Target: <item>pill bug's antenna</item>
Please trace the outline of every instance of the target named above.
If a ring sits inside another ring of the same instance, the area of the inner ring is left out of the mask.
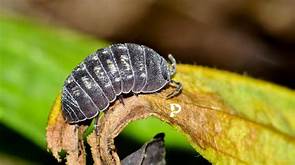
[[[170,61],[170,65],[169,70],[170,76],[174,75],[176,71],[176,61],[174,57],[173,57],[171,53],[170,55],[169,53],[168,58]]]
[[[97,115],[94,119],[94,126],[95,132],[98,137],[99,134],[99,129],[100,125],[99,120],[99,111]]]
[[[183,88],[181,83],[171,79],[170,81],[170,85],[174,86],[175,88],[175,90],[171,93],[166,96],[166,99],[168,99],[172,98],[177,95],[181,93],[182,89]],[[170,61],[170,65],[169,70],[170,76],[173,76],[176,72],[176,61],[174,57],[170,54],[169,53],[168,58]]]

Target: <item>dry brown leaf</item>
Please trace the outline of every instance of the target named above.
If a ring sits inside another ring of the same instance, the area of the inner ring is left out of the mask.
[[[205,105],[193,107],[193,104],[185,105],[187,101],[191,101],[185,93],[177,97],[170,100],[166,100],[166,95],[175,89],[171,87],[168,89],[164,90],[160,93],[149,95],[144,95],[134,96],[124,99],[124,105],[118,102],[117,102],[100,117],[97,136],[94,130],[88,137],[88,142],[91,147],[92,156],[94,160],[95,164],[120,164],[120,159],[116,152],[116,149],[114,143],[114,138],[119,135],[119,134],[129,122],[149,117],[150,116],[155,116],[171,124],[178,126],[185,132],[191,135],[193,139],[198,141],[196,142],[202,146],[209,145],[201,136],[209,136],[204,129],[199,129],[199,127],[203,127],[205,123],[208,123],[207,118],[214,120],[215,116],[207,112],[208,108],[212,110],[217,107],[222,107],[219,103],[213,101],[217,99],[211,99],[211,95],[204,96],[200,95],[194,99],[203,100],[213,100],[207,104],[212,107],[207,107]],[[76,154],[82,151],[82,154],[85,154],[84,147],[80,147],[82,143],[78,136],[85,130],[85,126],[81,128],[81,126],[67,124],[63,119],[61,113],[59,113],[54,124],[54,127],[50,126],[53,122],[51,120],[47,130],[48,147],[53,153],[56,158],[58,153],[62,149],[68,152],[67,158],[69,165],[73,159],[75,163],[85,164],[85,159],[81,157],[83,156]],[[175,101],[183,104],[178,104],[181,108],[182,112],[172,117],[172,111],[169,110],[171,105]],[[196,122],[201,123],[201,125],[197,126]],[[80,133],[75,129],[77,126]],[[218,123],[214,123],[219,127]],[[214,127],[216,131],[219,129]],[[179,101],[181,100],[187,100],[185,101]]]
[[[54,156],[58,161],[62,161],[61,160],[59,153],[63,150],[67,152],[66,158],[67,160],[67,164],[73,165],[78,164],[86,164],[86,156],[85,147],[83,141],[83,132],[86,130],[87,126],[69,125],[71,124],[66,123],[61,113],[60,108],[60,101],[57,101],[61,98],[58,98],[52,110],[51,115],[50,115],[48,124],[46,138],[47,136],[47,146]]]

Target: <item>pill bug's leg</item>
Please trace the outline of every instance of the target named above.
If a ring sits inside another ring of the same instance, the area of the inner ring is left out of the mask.
[[[182,89],[182,84],[179,82],[177,82],[173,80],[171,80],[170,83],[170,85],[172,85],[176,87],[176,89],[171,93],[166,96],[166,99],[168,99],[172,98],[180,93],[181,93]]]
[[[170,55],[169,53],[168,58],[170,61],[170,69],[169,67],[170,76],[174,75],[176,71],[176,61],[174,57],[173,57],[171,53]]]
[[[74,128],[74,132],[78,131],[79,127],[79,125],[77,124],[73,125],[76,126]]]
[[[79,132],[79,126],[80,125],[76,124],[74,126],[74,133],[78,132],[78,134],[79,134],[78,130]]]
[[[94,119],[94,127],[96,135],[98,136],[99,132],[99,125],[100,127],[99,122],[99,112],[98,114]]]
[[[123,97],[124,96],[120,95],[118,97],[121,104],[123,104],[123,106],[125,106],[124,99],[123,101]]]

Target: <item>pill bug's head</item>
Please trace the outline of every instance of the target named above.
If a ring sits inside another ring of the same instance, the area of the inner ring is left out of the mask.
[[[176,70],[176,61],[172,55],[170,54],[168,55],[169,63],[165,60],[163,59],[161,62],[161,71],[162,75],[165,80],[170,81],[173,75],[175,74]]]

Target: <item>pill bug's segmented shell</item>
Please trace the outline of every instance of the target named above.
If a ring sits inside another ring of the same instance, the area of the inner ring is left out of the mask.
[[[127,93],[132,92],[137,94],[140,93],[152,93],[162,89],[166,85],[171,81],[171,74],[166,60],[153,50],[145,46],[128,43],[125,44],[114,44],[106,48],[98,50],[84,59],[72,72],[67,78],[64,84],[62,94],[62,109],[64,118],[70,123],[75,123],[93,118],[99,114],[99,112],[106,110],[110,104],[115,101],[117,97],[123,93]]]

